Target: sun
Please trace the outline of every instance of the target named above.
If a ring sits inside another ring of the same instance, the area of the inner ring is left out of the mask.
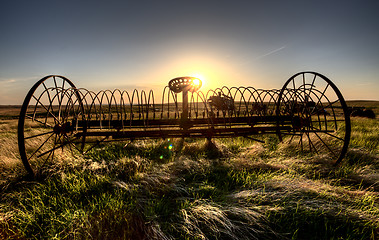
[[[199,86],[201,84],[201,80],[199,78],[195,78],[194,80],[193,78],[192,84],[195,86]]]
[[[199,90],[201,87],[203,83],[203,79],[202,76],[201,76],[198,74],[191,74],[192,80],[191,84],[193,89],[195,89],[195,91]]]
[[[191,74],[191,76],[197,78],[198,79],[202,82],[204,82],[204,78],[203,75],[195,73],[196,74]],[[197,83],[200,83],[198,80],[197,79]],[[198,85],[200,84],[196,84]]]
[[[190,76],[195,78],[197,79],[194,79],[192,84],[196,86],[200,86],[204,84],[204,79],[205,79],[203,75],[195,73],[196,74],[191,74]]]

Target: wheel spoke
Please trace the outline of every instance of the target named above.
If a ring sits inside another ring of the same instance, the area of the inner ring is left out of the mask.
[[[60,122],[54,114],[48,109],[47,109],[45,105],[41,103],[39,99],[37,99],[33,94],[34,99],[40,104],[41,104],[41,105],[47,112],[51,114],[51,116],[57,121],[58,125]],[[47,120],[47,115],[46,118]]]
[[[320,140],[327,148],[335,157],[338,157],[334,151],[328,146],[330,145],[327,145],[324,141],[317,133],[318,132],[314,132],[315,134]]]
[[[311,86],[309,90],[309,94],[308,95],[310,95],[310,93],[311,93],[314,86],[315,81],[317,76],[315,73],[312,81]]]
[[[52,157],[51,159],[55,158],[54,157],[54,152],[56,151],[51,151],[44,161],[43,162],[41,166],[40,165],[41,170],[43,168],[50,157],[51,155]],[[57,137],[58,135],[55,135],[54,143],[53,148],[56,146],[57,141]],[[59,135],[58,141],[59,141],[60,137]]]
[[[61,97],[60,97],[57,84],[55,75],[53,78],[56,92],[56,94],[58,101],[58,119],[61,119],[61,111],[63,96],[63,88],[61,89],[62,93],[61,92]],[[63,86],[64,84],[64,79],[63,81]]]
[[[26,137],[24,137],[25,141],[27,139],[29,139],[42,136],[49,134],[54,132],[55,131],[51,131],[47,132],[35,135]]]
[[[44,156],[45,155],[51,152],[51,151],[55,151],[55,150],[65,146],[65,145],[69,144],[69,142],[65,142],[61,144],[60,145],[53,148],[37,156],[38,157]],[[80,138],[78,138],[73,139],[76,140]]]
[[[68,144],[69,143],[62,143],[62,144],[51,149],[37,156],[38,158],[43,156],[47,154],[60,148]]]
[[[323,108],[325,109],[330,107],[333,108],[333,106],[332,105],[340,101],[340,99],[335,100],[337,101],[331,102],[325,107]]]
[[[53,80],[55,88],[56,94],[58,100],[58,104],[60,107],[60,99],[59,95],[58,88],[56,81],[56,77],[54,76],[53,75]],[[58,118],[60,118],[60,113],[58,109]]]
[[[45,90],[44,92],[46,92],[48,96],[49,100],[49,102],[50,104],[48,109],[50,109],[50,106],[52,111],[53,109],[53,100],[52,100],[50,95],[49,88],[48,89],[43,81],[42,85],[44,86]],[[58,119],[53,115],[53,116],[56,120],[59,123]],[[34,95],[32,96],[38,101],[39,103],[39,99],[37,100],[36,97],[35,98]],[[47,115],[45,120],[47,121]],[[40,98],[42,96],[41,94]],[[48,110],[47,110],[48,112],[50,111]],[[46,107],[45,108],[46,110]]]
[[[312,151],[311,148],[312,146],[315,151],[317,155],[318,153],[318,151],[311,140],[309,134],[309,132],[305,133],[307,134],[307,136],[309,143],[310,147],[309,145],[310,149],[310,151]]]
[[[313,127],[312,128],[316,131],[311,131],[315,133],[319,132],[320,133],[324,133],[339,140],[344,141],[345,141],[345,140],[335,135],[330,134],[329,132],[320,130]]]
[[[53,128],[53,126],[47,123],[44,123],[39,120],[32,117],[28,115],[25,115],[26,118],[32,119],[32,120],[42,124],[42,125],[47,126],[51,128]]]
[[[309,96],[310,95],[306,94],[306,84],[305,73],[302,74],[303,90],[302,92],[304,103],[307,104],[309,100],[308,98]],[[306,104],[305,106],[307,106]]]
[[[323,97],[324,95],[325,97],[325,93],[330,84],[328,83],[326,87],[324,88],[323,92],[322,92],[320,97],[318,97],[318,103],[317,101],[316,106],[319,104],[321,104],[322,106],[321,100]]]
[[[44,146],[47,142],[54,134],[53,132],[38,148],[29,158],[30,159]]]
[[[62,90],[61,99],[65,98],[64,97],[64,91],[65,87],[64,89],[65,81],[66,80],[63,80],[62,87],[61,88]]]
[[[65,135],[64,134],[64,139],[65,137],[68,142],[69,142],[71,151],[72,152],[71,144],[77,151],[78,149],[79,153],[80,151],[73,142],[74,139],[69,139],[69,137]],[[78,137],[77,139],[79,139]]]

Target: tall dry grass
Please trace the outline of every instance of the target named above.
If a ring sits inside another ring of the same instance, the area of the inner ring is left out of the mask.
[[[22,177],[26,174],[19,159],[16,138],[17,120],[0,120],[1,166],[0,223],[0,238],[7,239],[377,239],[379,235],[379,193],[378,120],[354,118],[351,146],[344,161],[336,167],[324,155],[300,154],[290,146],[278,142],[274,136],[263,136],[264,144],[241,138],[215,140],[212,144],[200,139],[174,140],[176,139],[136,141],[125,147],[125,143],[115,143],[103,144],[84,156],[64,152],[56,155],[56,161],[48,164],[45,178],[35,181],[26,181]]]

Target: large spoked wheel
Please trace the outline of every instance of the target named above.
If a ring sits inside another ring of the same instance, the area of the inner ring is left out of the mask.
[[[84,117],[83,104],[80,98],[80,94],[72,82],[66,78],[61,76],[52,75],[43,78],[34,85],[28,93],[23,103],[20,114],[18,126],[18,142],[21,159],[28,173],[33,177],[42,174],[47,163],[49,162],[67,147],[73,151],[77,150],[82,151],[84,144],[84,134],[77,134],[86,130],[78,124]]]
[[[297,149],[303,152],[307,152],[321,154],[330,159],[336,164],[340,162],[346,154],[350,139],[351,129],[349,113],[346,103],[342,95],[333,82],[321,74],[314,72],[301,72],[291,77],[284,85],[278,97],[278,105],[277,114],[280,116],[291,116],[291,130],[287,131],[280,131],[281,136],[287,135],[285,142],[291,146],[295,145]],[[278,123],[280,128],[283,123]]]

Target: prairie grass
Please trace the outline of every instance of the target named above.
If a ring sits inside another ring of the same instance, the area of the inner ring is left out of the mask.
[[[175,139],[134,141],[126,146],[120,142],[100,145],[84,156],[67,152],[59,153],[55,161],[49,164],[44,178],[34,181],[27,180],[18,154],[16,132],[17,120],[0,120],[1,166],[0,193],[0,239],[373,239],[379,239],[379,186],[378,119],[353,118],[351,144],[346,157],[339,166],[334,166],[323,155],[297,154],[274,136],[261,136],[262,143],[243,138],[219,139],[213,140],[213,144],[201,139]]]

